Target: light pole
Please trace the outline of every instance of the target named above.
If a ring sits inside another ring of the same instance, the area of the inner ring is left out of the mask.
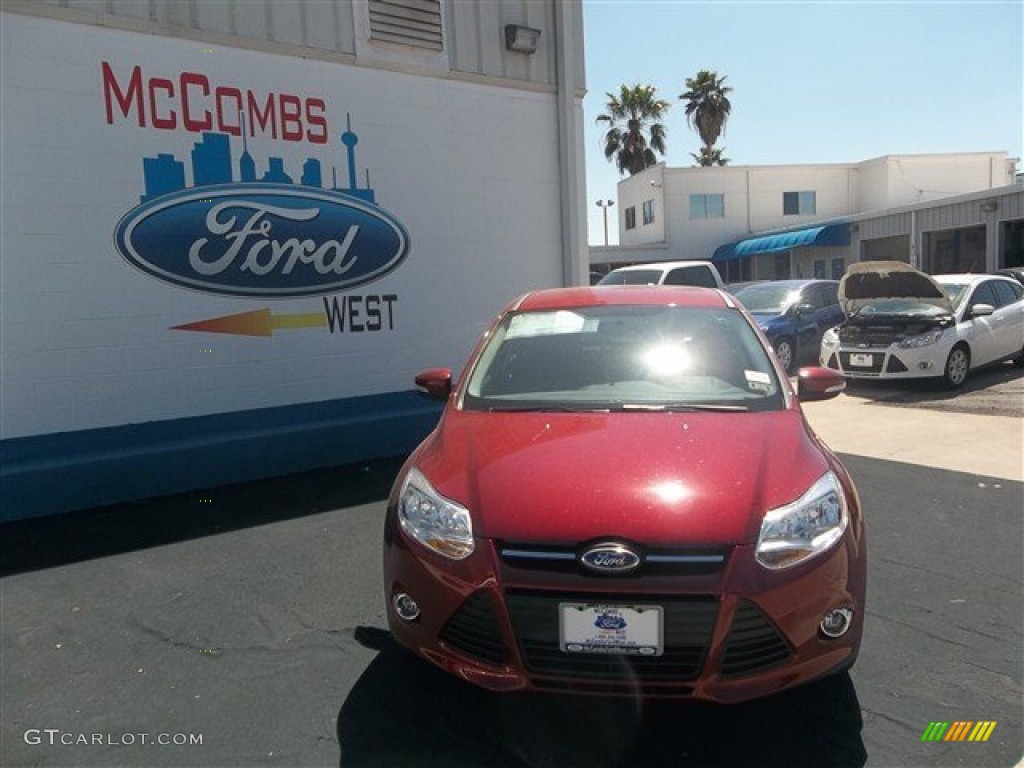
[[[607,220],[608,208],[614,206],[615,202],[610,199],[604,199],[602,200],[598,200],[595,204],[603,210],[604,238],[604,245],[608,246],[608,224]]]

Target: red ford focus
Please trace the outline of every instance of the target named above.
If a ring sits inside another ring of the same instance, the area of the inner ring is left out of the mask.
[[[705,288],[614,288],[552,290],[529,294],[510,305],[482,338],[457,384],[448,369],[434,369],[416,377],[421,391],[447,401],[440,423],[404,465],[389,499],[384,546],[384,576],[389,624],[395,638],[412,651],[463,679],[489,689],[689,697],[732,703],[770,694],[848,668],[856,659],[863,628],[867,544],[858,497],[846,470],[806,423],[797,401],[830,398],[843,389],[842,377],[825,369],[802,369],[795,394],[764,337],[741,306],[725,293]]]

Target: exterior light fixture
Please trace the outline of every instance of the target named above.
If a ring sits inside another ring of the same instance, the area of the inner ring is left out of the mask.
[[[531,54],[536,52],[541,31],[533,28],[512,24],[508,24],[504,26],[505,36],[505,46],[507,50]]]
[[[982,212],[990,213],[996,211],[998,208],[998,202],[994,200],[988,200],[980,205]]]
[[[604,245],[608,246],[608,208],[615,205],[614,201],[610,199],[597,200],[595,204],[599,207],[603,209],[604,229]]]

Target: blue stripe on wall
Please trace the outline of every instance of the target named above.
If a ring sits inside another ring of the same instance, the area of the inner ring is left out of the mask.
[[[437,423],[441,406],[409,391],[322,402],[20,438],[0,441],[0,522],[134,500],[408,453]]]

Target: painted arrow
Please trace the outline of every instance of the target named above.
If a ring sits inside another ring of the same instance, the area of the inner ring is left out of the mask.
[[[324,312],[288,314],[273,314],[269,308],[266,308],[175,326],[170,329],[200,332],[253,336],[272,337],[274,330],[320,327],[327,327],[327,318]]]

